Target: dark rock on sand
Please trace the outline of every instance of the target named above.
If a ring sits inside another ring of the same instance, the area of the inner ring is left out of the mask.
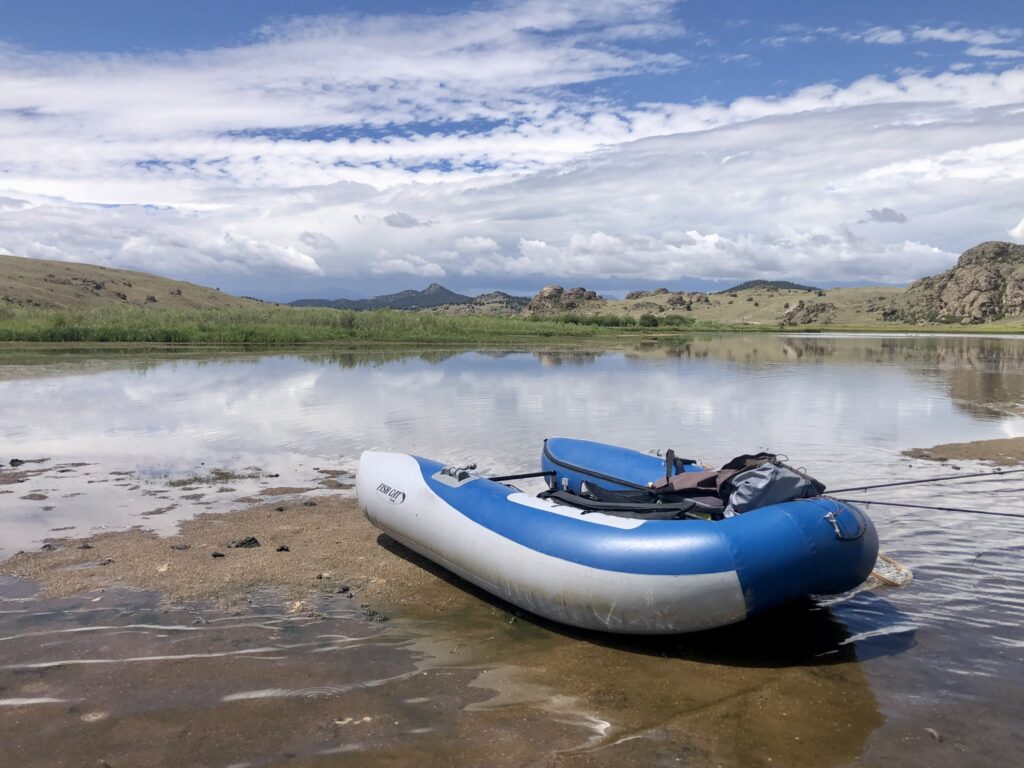
[[[214,558],[224,558],[225,556],[226,555],[222,552],[218,551],[213,551],[210,555]]]
[[[48,552],[58,551],[58,547],[50,542],[44,544],[39,548],[43,551]]]
[[[290,551],[289,546],[285,544],[280,544],[276,549],[277,552],[288,552]]]
[[[233,541],[228,545],[231,548],[253,548],[262,546],[255,536],[247,536],[241,539]]]
[[[367,620],[382,623],[388,621],[389,617],[365,605],[362,609],[362,615]]]
[[[172,550],[179,551],[186,551],[190,549],[190,544],[178,543],[176,544],[171,544],[170,547]]]

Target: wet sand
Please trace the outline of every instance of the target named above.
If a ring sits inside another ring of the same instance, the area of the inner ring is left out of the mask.
[[[1024,437],[1013,438],[986,440],[961,443],[940,444],[929,448],[915,448],[904,451],[904,455],[913,458],[945,462],[957,460],[962,461],[982,461],[1004,466],[1024,465]]]
[[[306,620],[323,635],[332,634],[330,623],[343,620],[378,638],[366,663],[403,663],[411,681],[407,698],[447,702],[434,738],[405,739],[376,720],[402,707],[399,699],[380,693],[354,706],[352,690],[367,688],[360,664],[321,672],[341,692],[324,694],[340,714],[332,719],[318,709],[314,725],[289,697],[269,695],[217,703],[218,730],[199,725],[200,702],[153,705],[164,722],[148,749],[139,745],[147,717],[126,712],[117,726],[82,726],[80,705],[16,706],[21,765],[76,764],[55,745],[71,751],[82,728],[108,764],[160,765],[183,729],[204,741],[190,756],[203,764],[274,756],[253,764],[272,764],[285,756],[264,738],[267,722],[284,723],[307,752],[339,746],[342,715],[374,718],[364,724],[376,760],[397,765],[451,762],[474,765],[636,765],[667,764],[841,765],[856,757],[882,717],[844,629],[825,609],[802,604],[736,628],[676,638],[623,638],[576,631],[526,616],[415,555],[369,526],[351,497],[297,495],[222,514],[205,514],[184,522],[178,535],[162,537],[138,529],[49,542],[56,550],[17,554],[0,565],[0,573],[40,585],[44,600],[116,605],[127,594],[153,595],[151,610],[180,614],[200,610],[249,613],[264,588],[273,587],[280,621]],[[290,686],[254,672],[251,661],[215,656],[157,673],[147,664],[50,664],[48,651],[41,656],[48,666],[30,670],[8,666],[0,672],[0,699],[68,698],[52,691],[116,689],[162,700],[151,688],[279,690]],[[61,659],[149,655],[85,633],[72,637]],[[25,726],[53,718],[54,706],[75,726],[63,731],[53,724],[34,730]],[[265,656],[283,656],[292,668],[302,664],[271,642]],[[33,641],[22,651],[26,664],[40,661],[40,650]],[[334,756],[339,764],[368,756],[362,748]],[[218,642],[191,642],[192,652],[213,653]],[[229,545],[252,535],[261,546],[239,549]],[[144,624],[135,611],[121,610],[122,621]],[[304,669],[300,676],[311,684],[318,671]],[[463,739],[454,753],[450,738]]]

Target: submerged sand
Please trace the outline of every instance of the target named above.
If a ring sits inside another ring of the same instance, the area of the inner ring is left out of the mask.
[[[184,601],[209,600],[230,607],[244,607],[263,586],[284,590],[292,613],[330,622],[326,607],[349,608],[370,625],[421,636],[420,644],[453,668],[477,670],[434,681],[432,690],[442,697],[451,683],[491,692],[450,717],[465,727],[475,718],[483,728],[509,728],[510,713],[526,726],[541,712],[554,723],[589,723],[590,732],[578,747],[564,752],[563,737],[529,728],[539,741],[514,739],[513,764],[604,765],[650,765],[676,754],[687,764],[840,765],[861,753],[867,736],[883,722],[877,703],[843,629],[825,610],[804,605],[730,629],[675,638],[623,638],[578,631],[541,621],[485,594],[405,549],[371,527],[350,495],[281,497],[234,512],[200,515],[181,524],[179,534],[168,537],[137,529],[49,542],[53,550],[17,554],[0,564],[0,573],[39,583],[48,600],[127,587],[160,593],[171,611]],[[262,729],[261,720],[233,719],[230,713],[219,715],[231,729]],[[420,754],[397,750],[395,764],[419,764]],[[56,667],[47,677],[56,682],[78,673]],[[466,744],[467,754],[486,755],[484,743]],[[264,717],[274,717],[274,704],[260,704]],[[252,536],[260,546],[230,546]],[[131,680],[135,670],[121,670]]]
[[[999,465],[1008,466],[1024,464],[1024,437],[987,440],[960,443],[939,444],[930,448],[913,448],[903,452],[907,457],[944,462],[958,460],[965,461],[970,460],[988,462]]]

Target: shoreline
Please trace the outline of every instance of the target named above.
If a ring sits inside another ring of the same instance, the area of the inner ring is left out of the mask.
[[[939,444],[928,448],[913,448],[902,451],[902,455],[912,458],[944,463],[951,461],[980,461],[1002,466],[1013,466],[1024,465],[1024,437],[972,441],[972,442]]]
[[[668,341],[696,336],[762,334],[822,336],[837,335],[876,337],[907,337],[1000,338],[1015,339],[1024,338],[1024,327],[999,325],[970,327],[938,325],[897,327],[828,325],[784,326],[760,324],[692,325],[670,330],[654,328],[614,329],[588,333],[504,333],[460,339],[447,336],[395,338],[381,337],[350,337],[247,341],[201,340],[192,341],[98,340],[53,341],[30,339],[0,339],[0,353],[28,351],[158,351],[247,352],[267,350],[297,349],[364,350],[368,348],[487,348],[509,344],[526,345],[596,345],[629,341]]]

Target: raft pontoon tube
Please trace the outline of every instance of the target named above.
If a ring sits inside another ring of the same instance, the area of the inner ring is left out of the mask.
[[[858,508],[822,497],[775,504],[722,520],[646,519],[591,512],[532,496],[469,471],[407,454],[369,451],[361,455],[356,484],[358,498],[370,522],[397,541],[500,598],[540,616],[577,627],[621,633],[672,634],[727,625],[801,597],[842,593],[861,584],[876,562],[878,543],[874,525]],[[542,463],[554,488],[618,477],[622,488],[636,487],[665,474],[665,459],[618,447],[554,437],[546,442]]]

